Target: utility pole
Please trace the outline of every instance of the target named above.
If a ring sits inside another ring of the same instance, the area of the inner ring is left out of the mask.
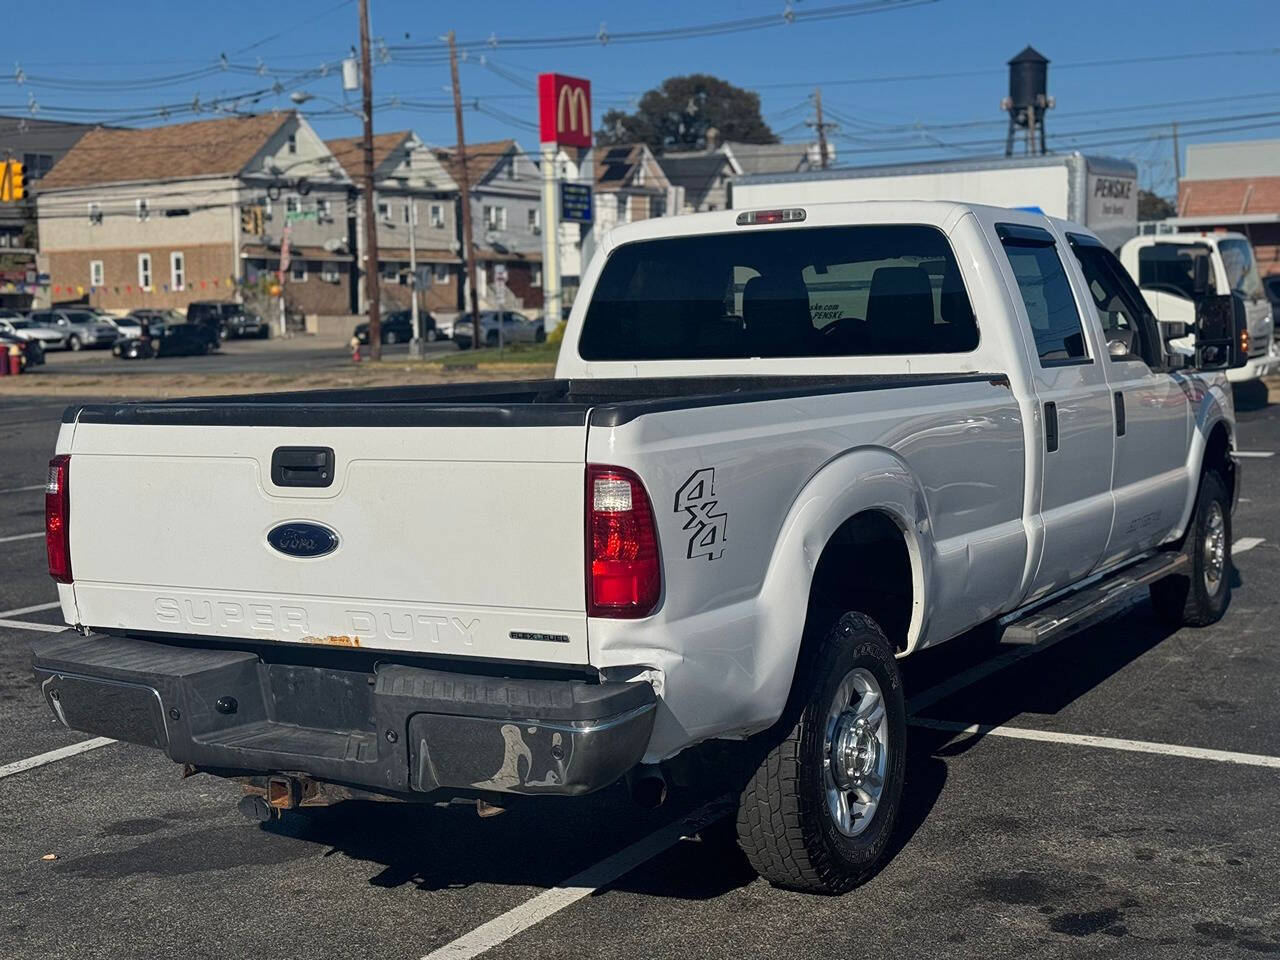
[[[409,221],[409,240],[411,303],[411,320],[412,338],[410,346],[410,355],[419,358],[422,354],[422,344],[419,309],[417,260],[416,249],[417,199],[411,192],[408,199]]]
[[[449,47],[452,84],[457,140],[459,178],[464,253],[467,271],[471,318],[473,326],[472,349],[481,349],[484,338],[479,319],[476,267],[473,245],[473,236],[470,200],[470,188],[464,134],[461,93],[457,60],[455,32],[451,30],[447,36]]]
[[[820,88],[815,88],[814,98],[816,116],[813,122],[806,121],[806,125],[816,128],[820,156],[819,160],[821,169],[829,169],[829,153],[827,137],[828,128],[836,128],[837,124],[824,122],[824,118],[821,92]]]
[[[359,1],[362,90],[364,168],[363,173],[365,236],[365,283],[368,302],[368,325],[370,356],[374,361],[381,360],[380,277],[374,193],[373,104],[372,93],[368,0]]]
[[[824,122],[821,89],[815,87],[816,125],[820,155],[820,167],[824,170],[828,168],[828,153],[826,135],[826,126]]]
[[[1178,138],[1178,125],[1175,120],[1172,124],[1172,139],[1173,155],[1175,174],[1175,191],[1178,187],[1178,182],[1181,178],[1181,165]]]

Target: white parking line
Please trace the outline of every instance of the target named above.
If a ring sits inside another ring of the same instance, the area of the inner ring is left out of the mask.
[[[38,532],[0,537],[0,543],[36,538],[46,536],[43,530]]]
[[[43,490],[46,488],[46,484],[34,484],[36,485],[23,486],[12,488],[0,489],[0,495]]]
[[[1264,459],[1274,457],[1275,451],[1242,451],[1236,450],[1232,456],[1236,458],[1247,458]]]
[[[609,884],[675,844],[684,837],[694,833],[728,814],[733,808],[730,797],[722,797],[703,806],[684,818],[658,830],[546,891],[426,955],[422,960],[469,960],[486,952]]]
[[[58,601],[33,605],[4,611],[0,611],[0,619],[16,616],[29,613],[40,612],[60,607],[60,601]]]
[[[908,723],[913,726],[971,735],[987,735],[1026,740],[1197,759],[1276,769],[1280,769],[1280,757],[1193,747],[1171,744],[1056,732],[1008,726],[973,724],[914,717]]]
[[[64,624],[50,624],[4,619],[0,619],[0,628],[34,631],[39,632],[60,633],[70,628]]]
[[[100,737],[84,741],[21,760],[0,766],[0,779],[56,762],[69,757],[84,753],[117,742],[109,738]]]
[[[1251,550],[1265,542],[1265,538],[1253,537],[1243,537],[1236,540],[1232,546],[1232,553],[1233,557],[1242,554]]]

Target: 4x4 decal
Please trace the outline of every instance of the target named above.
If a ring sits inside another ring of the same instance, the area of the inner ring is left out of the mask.
[[[719,559],[723,554],[723,547],[726,537],[727,512],[714,512],[719,503],[714,490],[714,468],[703,468],[693,473],[677,491],[675,499],[675,512],[688,515],[682,529],[691,531],[688,543],[687,554],[688,559],[704,556],[709,560]]]

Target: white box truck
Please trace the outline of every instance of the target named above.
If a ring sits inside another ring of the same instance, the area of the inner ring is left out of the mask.
[[[1087,225],[1113,252],[1137,233],[1138,170],[1131,161],[1072,152],[1068,154],[875,166],[747,176],[733,181],[730,206],[738,209],[795,206],[817,203],[865,200],[944,200],[1029,210]]]

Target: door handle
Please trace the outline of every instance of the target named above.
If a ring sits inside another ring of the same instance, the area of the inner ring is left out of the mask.
[[[271,463],[271,481],[278,487],[327,487],[332,484],[334,473],[334,452],[332,448],[322,447],[279,447],[273,452]]]
[[[1124,396],[1122,392],[1118,391],[1114,393],[1115,411],[1116,437],[1121,437],[1125,435],[1126,429],[1126,418]]]
[[[1054,452],[1058,450],[1059,443],[1058,430],[1058,422],[1056,402],[1044,402],[1045,439],[1047,452]]]

